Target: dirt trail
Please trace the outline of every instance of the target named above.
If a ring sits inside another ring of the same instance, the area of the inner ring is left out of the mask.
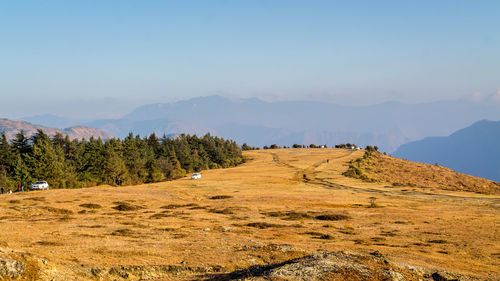
[[[273,158],[273,162],[277,164],[294,170],[295,175],[294,178],[299,181],[305,181],[307,182],[312,180],[310,179],[316,179],[318,172],[316,169],[322,165],[335,161],[343,162],[347,162],[349,158],[353,155],[355,151],[349,150],[345,150],[340,156],[334,157],[329,157],[323,160],[316,162],[308,167],[304,168],[299,167],[281,159],[277,153],[271,153]]]
[[[309,184],[316,185],[329,189],[338,190],[348,190],[363,193],[369,193],[392,196],[410,196],[417,200],[421,199],[426,200],[434,200],[438,199],[453,200],[469,200],[469,201],[481,204],[485,202],[493,205],[491,206],[500,208],[500,197],[490,197],[484,196],[480,197],[476,194],[472,193],[468,196],[463,191],[460,195],[454,194],[449,194],[433,193],[415,189],[409,190],[403,190],[392,188],[387,188],[387,186],[382,184],[376,187],[357,187],[340,184],[329,178],[317,176],[321,171],[316,170],[319,168],[330,162],[344,160],[345,167],[355,151],[350,150],[346,150],[345,154],[319,161],[305,168],[301,168],[293,165],[281,159],[277,153],[271,153],[274,162],[278,164],[295,170],[296,178]],[[328,171],[338,176],[342,176],[342,174],[345,170],[336,169]]]

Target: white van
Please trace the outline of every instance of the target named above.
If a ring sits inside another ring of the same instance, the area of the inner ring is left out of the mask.
[[[45,181],[36,181],[35,183],[31,184],[30,190],[48,190],[49,188],[49,186],[47,182]]]
[[[194,173],[193,175],[192,173],[191,179],[193,180],[197,179],[201,179],[202,177],[203,176],[199,173]]]

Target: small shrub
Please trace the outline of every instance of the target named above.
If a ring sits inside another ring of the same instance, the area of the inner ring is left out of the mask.
[[[396,233],[389,231],[382,231],[380,235],[383,236],[389,237],[393,237],[397,235]]]
[[[233,209],[234,208],[226,208],[222,209],[211,209],[208,211],[212,213],[223,214],[234,214]]]
[[[73,214],[73,211],[71,210],[59,208],[49,207],[50,206],[45,206],[40,208],[43,209],[51,213],[60,214],[66,215]]]
[[[387,239],[383,237],[373,237],[369,239],[374,242],[379,242],[384,241]]]
[[[61,246],[62,244],[58,242],[50,241],[38,241],[36,242],[38,245],[45,246]]]
[[[330,240],[334,239],[332,238],[334,237],[328,234],[324,234],[322,235],[316,238],[318,238],[319,239]]]
[[[265,222],[252,222],[254,223],[250,223],[246,224],[246,226],[253,227],[261,229],[269,228],[274,227],[284,227],[283,225],[267,223]]]
[[[320,220],[336,221],[341,220],[346,220],[351,218],[347,215],[343,214],[322,214],[324,215],[319,215],[315,217],[315,219]]]
[[[323,233],[310,231],[311,232],[305,232],[301,234],[316,236],[320,236],[324,234]]]
[[[217,195],[215,196],[209,197],[209,199],[215,200],[224,199],[228,199],[233,197],[234,196],[224,195]]]
[[[62,222],[72,220],[75,218],[67,215],[64,216],[60,217],[59,220],[60,221]]]
[[[185,207],[191,207],[191,209],[195,209],[195,208],[199,207],[199,205],[194,203],[189,203],[191,204],[171,204],[160,207],[160,208],[165,209],[173,209]]]
[[[184,207],[184,205],[176,204],[168,204],[170,205],[166,205],[159,208],[166,209],[174,209],[182,207]]]
[[[441,239],[436,239],[434,240],[429,240],[426,242],[431,243],[441,244],[448,243],[448,241]]]
[[[264,214],[271,217],[281,217],[282,220],[301,220],[309,218],[312,216],[306,213],[297,212],[293,211],[285,212],[277,211],[279,212],[274,212],[262,213]]]
[[[120,211],[132,211],[144,208],[142,207],[126,203],[121,203],[116,206],[112,207],[114,209]]]
[[[118,236],[129,236],[135,234],[135,232],[129,229],[123,228],[125,229],[118,229],[112,232],[111,235]]]
[[[156,213],[158,214],[154,214],[149,217],[151,219],[159,219],[164,217],[168,217],[172,216],[172,215],[165,213]]]
[[[84,208],[91,209],[98,209],[102,207],[101,205],[92,203],[86,203],[84,204],[80,204],[79,206]]]
[[[343,229],[339,230],[340,233],[347,234],[354,234],[355,230],[355,228],[353,226],[346,224]]]

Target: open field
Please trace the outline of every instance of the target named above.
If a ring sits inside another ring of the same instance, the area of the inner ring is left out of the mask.
[[[275,263],[319,252],[345,250],[365,254],[378,251],[396,262],[450,271],[485,279],[497,280],[500,273],[500,196],[473,193],[365,182],[342,176],[348,167],[348,162],[362,156],[364,152],[341,149],[281,149],[244,152],[249,161],[239,167],[205,171],[201,180],[181,180],[129,187],[102,187],[19,193],[0,196],[0,239],[1,255],[26,262],[25,279],[83,280],[90,279],[131,279],[186,280],[216,280],[221,274],[255,265]]]

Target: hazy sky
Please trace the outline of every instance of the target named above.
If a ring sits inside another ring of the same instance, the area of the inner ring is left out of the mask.
[[[342,104],[378,103],[390,100],[417,102],[492,95],[500,90],[500,1],[467,0],[397,1],[186,1],[149,1],[101,0],[59,1],[42,0],[38,1],[0,1],[0,117],[17,117],[49,112],[58,115],[83,115],[90,113],[100,116],[119,116],[139,104],[168,101],[191,97],[218,94],[230,97],[258,97],[270,100],[297,99],[319,99]]]

